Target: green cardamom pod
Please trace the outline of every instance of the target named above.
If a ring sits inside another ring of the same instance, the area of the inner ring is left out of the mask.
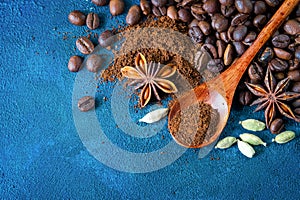
[[[252,158],[255,153],[255,151],[252,146],[245,142],[238,139],[237,138],[237,142],[238,148],[242,154],[249,158]]]
[[[226,137],[219,141],[215,147],[217,149],[225,149],[230,147],[237,141],[235,137],[229,136],[227,137]]]
[[[295,132],[291,131],[285,131],[281,133],[276,136],[275,139],[272,140],[273,143],[274,141],[279,144],[283,144],[288,142],[295,138]]]
[[[259,137],[253,134],[245,133],[241,134],[239,136],[243,141],[248,143],[252,145],[261,145],[266,146],[266,143],[262,141]]]
[[[248,120],[240,121],[239,124],[241,124],[244,129],[252,131],[261,131],[265,129],[265,123],[262,122],[258,120],[252,119],[246,119]]]

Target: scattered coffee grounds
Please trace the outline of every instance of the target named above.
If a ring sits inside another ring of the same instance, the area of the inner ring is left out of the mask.
[[[170,132],[176,141],[180,144],[186,147],[198,147],[204,143],[208,142],[215,132],[217,125],[219,121],[219,113],[208,104],[204,103],[205,102],[200,102],[197,106],[197,104],[190,106],[186,109],[179,112],[173,117],[169,123]]]
[[[202,77],[195,67],[192,65],[195,53],[197,48],[189,49],[188,43],[194,45],[188,36],[186,38],[182,37],[182,34],[187,35],[188,27],[184,23],[173,20],[168,17],[164,16],[157,19],[150,15],[145,22],[134,26],[129,26],[119,31],[122,37],[126,38],[119,51],[115,52],[115,59],[112,65],[103,71],[101,75],[104,81],[110,81],[116,79],[122,79],[121,69],[125,66],[135,66],[135,58],[138,53],[142,53],[148,62],[152,61],[160,64],[174,63],[177,67],[178,72],[185,77],[191,86],[194,87],[199,84]],[[168,40],[164,36],[170,32]],[[182,33],[181,35],[174,33],[174,31]],[[180,36],[182,38],[176,38]]]

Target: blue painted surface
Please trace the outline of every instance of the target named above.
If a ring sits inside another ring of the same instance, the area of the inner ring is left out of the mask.
[[[101,27],[96,32],[115,27],[118,22],[124,22],[124,15],[110,19],[107,7],[97,7],[88,1],[73,0],[67,1],[25,0],[0,0],[0,25],[1,29],[0,48],[1,55],[0,66],[0,131],[1,135],[0,144],[0,199],[52,199],[56,198],[71,199],[227,199],[298,199],[300,195],[300,151],[299,124],[292,122],[287,123],[287,129],[296,131],[298,138],[284,145],[269,144],[267,148],[259,146],[255,148],[258,154],[252,159],[245,158],[239,151],[236,146],[226,150],[214,150],[206,157],[200,160],[196,157],[198,150],[188,150],[172,164],[160,170],[148,173],[128,173],[117,171],[108,167],[97,160],[91,155],[82,143],[77,133],[72,116],[72,96],[73,86],[76,74],[68,71],[66,66],[70,56],[78,53],[74,48],[75,39],[71,36],[86,35],[86,27],[75,27],[67,22],[67,16],[70,11],[77,9],[86,12],[93,11],[100,14],[102,21]],[[148,141],[135,139],[136,145],[130,139],[117,132],[110,135],[112,141],[124,148],[134,152],[152,151],[172,139],[164,131]],[[240,108],[234,107],[230,117],[229,122],[221,137],[229,135],[238,136],[243,131],[237,121],[250,117],[263,120],[263,113],[252,114],[252,108]],[[109,94],[109,85],[105,85],[96,96],[99,100],[105,95]],[[266,131],[257,134],[269,143],[274,136]],[[98,106],[96,112],[99,117],[107,104],[103,103]],[[111,120],[104,120],[103,125],[109,129]],[[127,1],[127,11],[130,4],[137,1]],[[165,135],[165,141],[160,140],[161,134]],[[210,157],[221,158],[218,160],[211,160]],[[64,36],[68,36],[66,40],[62,40]],[[140,149],[144,146],[150,149]]]

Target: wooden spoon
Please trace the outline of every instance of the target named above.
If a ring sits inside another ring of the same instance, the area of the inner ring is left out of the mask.
[[[235,91],[240,80],[245,71],[255,56],[258,52],[273,34],[277,30],[287,17],[298,4],[300,0],[285,0],[283,3],[260,33],[255,41],[239,59],[235,62],[225,71],[214,79],[200,85],[184,94],[183,96],[179,97],[172,106],[169,113],[169,129],[171,134],[176,142],[181,145],[188,148],[198,148],[207,146],[217,140],[227,122],[229,115]],[[200,145],[194,146],[187,145],[177,139],[176,135],[170,127],[170,122],[179,111],[184,109],[201,101],[210,104],[215,109],[217,109],[220,115],[220,119],[213,135],[207,140]]]

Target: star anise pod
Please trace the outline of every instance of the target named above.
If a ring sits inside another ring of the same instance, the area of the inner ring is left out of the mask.
[[[156,87],[165,93],[176,93],[177,89],[174,83],[165,79],[174,75],[176,71],[176,65],[168,64],[161,67],[160,63],[156,63],[152,62],[152,61],[148,64],[143,54],[139,53],[136,57],[135,62],[135,67],[127,66],[123,67],[121,70],[122,75],[127,78],[132,79],[131,85],[136,85],[135,89],[139,89],[139,88],[143,87],[139,96],[140,100],[141,107],[144,107],[150,101],[152,92],[153,92],[157,100],[161,101],[161,99],[157,91]]]
[[[272,74],[270,69],[268,67],[264,81],[264,86],[265,84],[266,89],[260,85],[257,84],[245,83],[249,90],[255,95],[260,97],[252,103],[251,106],[259,104],[255,111],[255,112],[260,110],[265,109],[265,119],[267,127],[269,127],[271,123],[274,119],[278,110],[283,116],[284,116],[292,119],[299,122],[299,118],[297,118],[291,109],[286,103],[286,102],[294,99],[300,97],[300,93],[290,92],[285,92],[289,84],[290,80],[289,78],[282,79],[277,85],[276,80]]]

